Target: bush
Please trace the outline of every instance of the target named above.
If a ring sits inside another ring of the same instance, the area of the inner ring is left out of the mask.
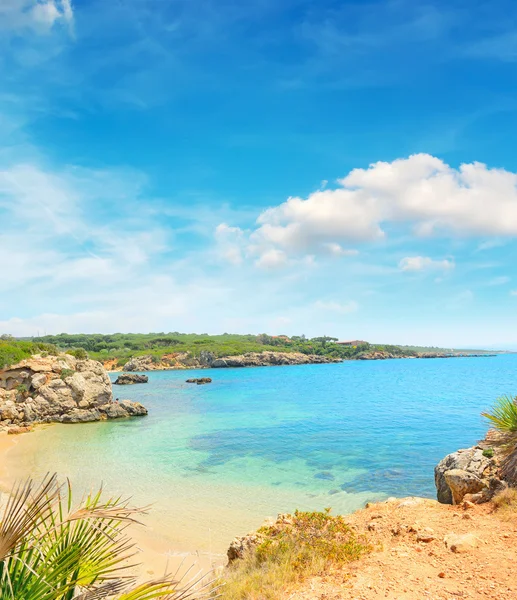
[[[355,535],[342,516],[332,517],[328,508],[325,512],[296,512],[286,525],[279,523],[261,528],[257,533],[264,537],[255,550],[242,560],[236,561],[223,575],[219,583],[223,584],[220,590],[222,600],[276,600],[281,597],[285,588],[311,576],[326,572],[329,568],[341,566],[360,557],[364,554],[371,551],[371,547]]]
[[[88,353],[82,348],[77,348],[75,349],[67,350],[66,353],[74,357],[79,360],[84,360],[88,359]]]
[[[74,375],[76,371],[72,369],[68,369],[64,368],[66,369],[62,369],[60,376],[61,379],[64,380],[68,377],[72,376]]]
[[[482,455],[487,458],[493,458],[494,454],[494,450],[491,448],[487,448],[483,450]]]
[[[29,391],[26,385],[24,384],[19,384],[16,388],[16,390],[19,394],[24,395],[28,394]]]

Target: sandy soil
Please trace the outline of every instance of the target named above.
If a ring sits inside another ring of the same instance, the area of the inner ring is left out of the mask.
[[[373,505],[350,516],[349,522],[357,531],[365,534],[369,542],[377,548],[374,552],[344,570],[306,581],[301,588],[286,595],[284,600],[377,600],[382,598],[392,600],[428,600],[487,599],[500,600],[517,598],[517,517],[510,521],[492,510],[491,504],[467,507],[442,505],[432,500],[414,499],[393,501]],[[443,540],[450,534],[473,534],[475,547],[466,546],[461,553],[450,549]]]

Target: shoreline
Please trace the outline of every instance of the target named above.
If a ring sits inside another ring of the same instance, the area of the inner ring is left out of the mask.
[[[155,367],[149,364],[145,365],[146,368],[125,371],[123,367],[112,368],[112,361],[101,361],[106,372],[111,373],[137,372],[170,371],[180,371],[203,370],[211,369],[215,370],[224,369],[244,369],[268,367],[287,367],[296,366],[319,365],[339,364],[347,362],[354,362],[416,359],[421,360],[464,358],[494,358],[502,355],[511,354],[515,352],[500,352],[488,353],[469,354],[465,353],[441,354],[434,354],[414,356],[410,355],[402,356],[375,356],[356,358],[348,358],[323,361],[309,361],[305,363],[275,363],[228,365],[220,365],[216,366],[206,365],[189,365],[181,364],[169,365],[161,364]],[[245,355],[238,355],[234,357],[225,357],[220,360],[242,359]],[[277,353],[280,354],[290,354],[287,352]],[[137,359],[142,357],[134,357]]]
[[[149,515],[145,514],[139,520],[141,524],[130,525],[129,532],[140,554],[136,557],[139,561],[135,567],[135,574],[138,578],[147,579],[151,577],[158,577],[166,573],[176,573],[180,576],[190,572],[190,576],[198,571],[204,575],[227,563],[225,555],[196,550],[186,550],[174,545],[167,537],[157,532],[149,522]],[[31,433],[16,435],[9,435],[5,432],[0,432],[0,510],[4,507],[6,497],[10,494],[14,482],[19,479],[12,471],[12,464],[9,458],[10,451],[24,443],[22,437]],[[27,475],[25,474],[20,478],[25,479]],[[40,430],[44,428],[40,425]],[[45,424],[45,428],[49,425]]]

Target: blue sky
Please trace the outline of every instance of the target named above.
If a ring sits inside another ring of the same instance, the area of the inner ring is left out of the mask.
[[[383,342],[454,346],[517,345],[517,153],[517,9],[511,1],[355,1],[256,0],[248,3],[218,0],[119,0],[3,0],[0,4],[0,332],[22,335],[64,332],[164,331],[321,334]]]

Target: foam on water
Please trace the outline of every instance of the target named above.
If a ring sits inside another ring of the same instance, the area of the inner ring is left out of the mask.
[[[151,525],[177,548],[223,551],[231,537],[257,527],[265,517],[296,509],[321,509],[330,505],[335,512],[350,512],[370,500],[392,495],[434,495],[433,467],[447,453],[474,443],[486,430],[479,413],[490,406],[498,395],[515,391],[517,355],[506,355],[492,358],[347,362],[343,364],[203,371],[198,374],[213,377],[214,383],[196,387],[183,382],[197,372],[174,371],[149,373],[149,384],[114,388],[116,396],[142,401],[151,411],[147,418],[105,423],[52,426],[31,435],[10,456],[11,474],[40,476],[50,470],[69,476],[77,489],[96,487],[102,481],[107,492],[132,496],[135,504],[153,504]]]

